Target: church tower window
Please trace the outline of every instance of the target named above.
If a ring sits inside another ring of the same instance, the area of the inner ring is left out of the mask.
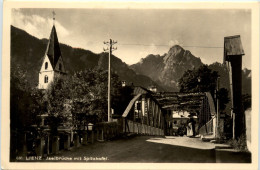
[[[47,74],[44,78],[44,83],[48,83],[48,77]]]
[[[47,70],[48,66],[48,62],[45,62],[45,70]]]
[[[62,66],[60,62],[59,67],[60,72],[62,70]]]

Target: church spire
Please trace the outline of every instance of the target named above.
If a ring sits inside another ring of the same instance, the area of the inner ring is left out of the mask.
[[[58,77],[66,75],[66,71],[65,70],[60,47],[56,30],[55,25],[55,13],[54,11],[52,12],[53,16],[53,24],[48,43],[47,47],[43,60],[41,69],[39,73],[39,88],[42,89],[47,89],[49,84],[55,79],[59,78]]]
[[[58,61],[61,56],[61,52],[59,44],[58,37],[57,35],[55,26],[53,25],[50,36],[49,41],[46,52],[47,56],[48,56],[52,66],[53,66],[54,69]]]
[[[57,34],[55,26],[55,17],[56,13],[54,11],[52,12],[53,16],[53,25],[49,39],[48,45],[47,46],[46,53],[45,53],[48,57],[53,68],[55,68],[58,61],[61,56],[61,52],[60,48]]]

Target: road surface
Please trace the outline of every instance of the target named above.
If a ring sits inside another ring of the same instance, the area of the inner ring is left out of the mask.
[[[236,162],[240,163],[246,162],[250,162],[251,156],[247,154],[243,155],[237,152],[230,152],[223,150],[218,150],[216,153],[215,144],[208,142],[202,142],[199,138],[179,137],[169,136],[163,137],[143,136],[130,137],[132,138],[113,140],[115,141],[98,142],[84,146],[80,146],[69,151],[61,151],[58,155],[48,156],[46,161],[61,161],[67,162],[68,160],[78,162],[110,162],[133,163],[216,163],[223,162],[222,158],[224,158],[224,162]],[[218,158],[219,155],[221,158]]]

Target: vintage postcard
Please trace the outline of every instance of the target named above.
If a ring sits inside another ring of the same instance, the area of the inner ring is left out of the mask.
[[[258,169],[259,57],[259,2],[234,2],[190,3],[137,1],[119,2],[92,2],[60,1],[55,2],[5,1],[4,6],[3,24],[2,83],[1,161],[3,169],[254,169]]]

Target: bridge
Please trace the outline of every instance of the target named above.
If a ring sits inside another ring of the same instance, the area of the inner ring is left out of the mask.
[[[216,137],[217,121],[215,108],[213,99],[210,93],[207,92],[203,93],[190,93],[168,92],[153,92],[141,87],[134,87],[133,92],[133,97],[120,118],[111,122],[103,122],[95,124],[93,127],[72,130],[72,129],[65,127],[58,127],[58,136],[50,136],[50,129],[42,123],[41,128],[38,133],[44,133],[45,135],[40,136],[37,140],[35,149],[33,149],[32,145],[24,145],[32,139],[32,135],[29,133],[23,134],[23,146],[20,153],[24,155],[33,154],[41,156],[59,153],[62,150],[70,150],[70,147],[77,147],[91,143],[107,141],[127,135],[127,136],[137,134],[144,136],[150,135],[157,136],[170,136],[176,133],[174,127],[178,129],[186,129],[187,120],[193,117],[197,123],[196,124],[196,135],[205,136],[211,139],[215,139]]]
[[[250,162],[251,155],[236,155],[233,151],[225,153],[217,149],[215,144],[208,142],[204,142],[198,138],[192,138],[176,136],[170,136],[173,135],[175,121],[181,123],[186,127],[186,121],[192,117],[196,120],[196,134],[205,137],[212,139],[216,139],[217,119],[213,98],[209,92],[192,93],[166,92],[153,92],[141,87],[134,87],[134,95],[120,118],[111,122],[103,122],[95,124],[91,129],[85,130],[78,130],[70,133],[66,133],[60,130],[59,136],[43,136],[37,140],[34,156],[35,155],[43,157],[43,161],[50,161],[49,158],[55,158],[51,155],[57,155],[59,159],[66,156],[74,161],[86,161],[85,158],[100,158],[107,157],[104,161],[113,162],[218,162],[227,161],[231,162],[242,161]],[[22,157],[18,157],[20,161],[25,161],[28,155],[28,151],[33,151],[25,145],[23,145]],[[182,153],[192,153],[190,157]],[[222,159],[223,155],[229,158],[227,159]],[[139,134],[134,138],[130,137]],[[175,152],[179,154],[171,154]],[[229,159],[232,157],[237,159]]]
[[[170,135],[173,127],[174,121],[180,122],[184,124],[191,116],[197,120],[197,127],[196,125],[197,134],[214,138],[216,137],[217,122],[216,111],[213,98],[209,92],[191,93],[169,92],[153,92],[141,87],[134,87],[134,96],[125,110],[122,116],[123,120],[123,133],[131,133],[153,135]],[[174,112],[177,117],[172,116]]]

